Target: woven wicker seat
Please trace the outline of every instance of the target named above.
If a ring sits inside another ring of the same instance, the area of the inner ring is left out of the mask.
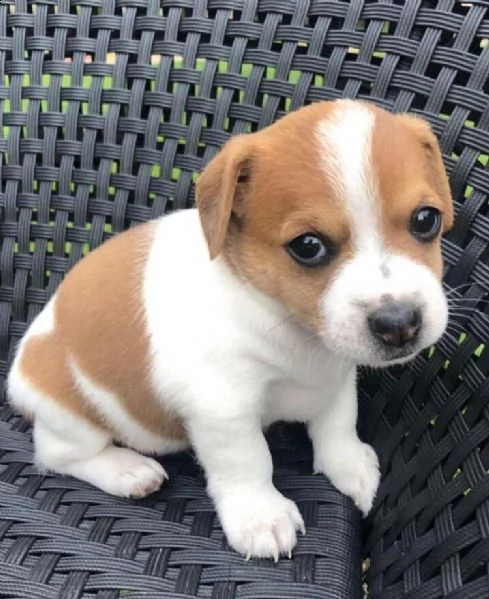
[[[489,202],[489,22],[487,2],[432,1],[216,0],[16,0],[0,0],[0,170],[0,598],[74,598],[361,599],[363,566],[372,599],[487,599],[489,595],[489,353],[485,346],[489,339]],[[163,459],[171,480],[160,492],[142,501],[120,500],[73,478],[41,475],[33,465],[30,426],[6,405],[3,384],[16,344],[68,271],[90,249],[137,222],[192,205],[194,177],[231,134],[255,131],[303,104],[341,97],[368,99],[393,111],[408,111],[426,116],[439,137],[456,203],[456,225],[444,241],[445,279],[452,305],[452,324],[438,346],[406,367],[363,373],[360,392],[360,432],[379,451],[384,477],[373,513],[363,525],[356,508],[323,478],[311,475],[311,450],[301,425],[278,425],[269,433],[277,486],[298,503],[308,529],[290,560],[246,562],[227,546],[204,485],[203,474],[190,454]]]

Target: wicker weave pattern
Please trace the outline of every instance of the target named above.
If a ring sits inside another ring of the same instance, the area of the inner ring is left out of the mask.
[[[294,435],[294,444],[290,443],[291,432],[280,428],[272,434],[271,443],[279,457],[276,467],[276,485],[298,503],[310,533],[301,539],[293,560],[282,559],[278,564],[257,561],[248,563],[227,547],[210,501],[205,492],[202,473],[189,456],[164,459],[171,481],[159,494],[137,502],[117,499],[73,479],[43,478],[30,466],[32,448],[28,438],[21,431],[10,431],[4,423],[0,423],[0,450],[9,452],[0,462],[0,509],[0,597],[14,597],[47,599],[53,597],[94,597],[108,599],[135,597],[174,599],[197,596],[218,599],[278,597],[325,599],[348,599],[359,596],[360,572],[359,518],[354,508],[321,478],[310,476],[310,451],[301,431]]]
[[[424,355],[409,367],[364,377],[361,395],[362,433],[374,442],[383,462],[384,480],[374,514],[368,524],[363,552],[372,558],[369,580],[373,599],[464,599],[488,597],[489,488],[488,353],[479,347],[489,339],[487,297],[489,224],[487,211],[489,135],[489,21],[486,1],[464,4],[456,0],[393,2],[301,0],[102,0],[0,1],[0,150],[0,388],[16,343],[70,268],[87,251],[131,224],[193,204],[193,177],[232,133],[251,132],[272,122],[286,111],[314,101],[344,97],[369,99],[392,110],[423,113],[439,135],[456,201],[457,223],[444,245],[453,314],[450,330],[429,360]],[[171,460],[172,487],[140,505],[115,500],[71,479],[39,477],[32,468],[28,426],[0,402],[0,597],[143,597],[211,597],[215,599],[273,597],[354,599],[360,594],[358,514],[323,479],[308,477],[310,451],[298,432],[278,434],[279,485],[297,500],[311,525],[293,560],[277,565],[246,565],[224,546],[199,474],[188,457]]]

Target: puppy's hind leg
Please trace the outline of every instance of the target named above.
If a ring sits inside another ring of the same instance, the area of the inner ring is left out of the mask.
[[[59,393],[68,390],[67,386],[53,384],[49,395],[38,390],[24,377],[16,364],[9,376],[8,386],[11,403],[25,414],[30,416],[34,423],[35,461],[39,468],[79,478],[113,495],[125,497],[141,498],[155,491],[160,487],[167,475],[162,466],[155,460],[128,449],[114,446],[112,434],[101,426],[95,425],[86,418],[72,410],[66,408],[56,396],[55,387]]]
[[[75,423],[72,416],[70,424],[65,420],[64,431],[57,430],[49,423],[37,418],[34,425],[34,438],[36,449],[36,460],[40,467],[76,477],[89,483],[112,495],[135,498],[141,498],[159,489],[167,475],[164,469],[156,460],[142,455],[130,449],[113,446],[111,434],[93,427],[90,423],[79,420]]]

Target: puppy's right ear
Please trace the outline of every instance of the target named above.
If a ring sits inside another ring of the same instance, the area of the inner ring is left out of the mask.
[[[252,135],[241,135],[230,139],[218,154],[214,157],[201,174],[196,185],[196,202],[199,213],[201,224],[208,246],[211,260],[218,256],[223,250],[226,240],[230,221],[233,213],[238,217],[241,213],[245,192],[249,185],[252,169],[253,148]]]

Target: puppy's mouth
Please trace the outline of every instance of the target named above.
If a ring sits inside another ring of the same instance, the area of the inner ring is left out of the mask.
[[[366,342],[365,346],[358,351],[353,348],[349,351],[340,349],[336,346],[333,352],[358,366],[364,366],[372,368],[384,368],[396,365],[404,364],[414,359],[425,348],[417,342],[408,343],[400,347],[388,348],[370,340]],[[328,342],[325,346],[329,347]]]
[[[388,350],[383,350],[379,352],[379,356],[383,366],[393,365],[407,362],[416,357],[420,350],[417,343],[413,343],[405,346]]]

